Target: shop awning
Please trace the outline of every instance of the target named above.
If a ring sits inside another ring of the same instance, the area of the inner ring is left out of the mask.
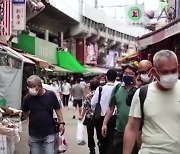
[[[136,52],[134,53],[124,57],[119,58],[117,61],[117,63],[120,63],[118,64],[122,63],[127,60],[130,60],[138,56],[138,52]]]
[[[63,72],[70,73],[74,73],[71,71],[58,66],[54,65],[52,65],[52,67],[53,71],[58,72]]]
[[[163,40],[179,33],[180,33],[180,18],[177,19],[166,25],[157,30],[150,33],[146,34],[141,37],[139,37],[137,43],[139,48],[142,48],[147,46],[150,45],[157,43]]]
[[[50,64],[48,62],[38,58],[32,55],[25,53],[21,53],[23,56],[28,58],[37,63],[38,63],[40,68],[49,68]]]
[[[107,68],[103,68],[94,66],[88,66],[86,65],[85,67],[87,71],[87,72],[83,74],[87,76],[90,75],[95,75],[106,74],[108,70]]]
[[[20,58],[24,63],[35,64],[33,61],[23,56],[22,55],[11,48],[7,46],[1,46],[2,48],[6,50],[6,51],[11,53],[16,56]]]
[[[87,72],[85,68],[67,51],[58,51],[57,54],[58,61],[58,65],[63,68],[71,71],[74,73],[83,73]]]

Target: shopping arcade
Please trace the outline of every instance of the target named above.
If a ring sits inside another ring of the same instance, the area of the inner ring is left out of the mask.
[[[179,60],[180,60],[180,45],[179,41],[180,37],[180,17],[172,22],[166,25],[155,31],[142,36],[143,37],[139,37],[137,41],[138,49],[140,52],[139,54],[140,60],[144,59],[148,59],[152,61],[153,57],[156,52],[160,50],[167,49],[171,50],[175,52]]]

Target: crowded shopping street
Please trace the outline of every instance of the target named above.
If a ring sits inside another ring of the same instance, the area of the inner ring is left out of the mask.
[[[69,154],[180,154],[180,129],[179,125],[180,121],[180,41],[180,0],[82,0],[0,0],[0,154],[58,154],[62,153]]]

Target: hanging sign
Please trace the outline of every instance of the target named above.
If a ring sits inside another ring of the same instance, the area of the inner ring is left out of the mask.
[[[26,5],[24,4],[13,4],[13,30],[23,30],[25,29],[26,21]]]
[[[11,34],[11,1],[9,0],[0,0],[0,36],[10,36]]]

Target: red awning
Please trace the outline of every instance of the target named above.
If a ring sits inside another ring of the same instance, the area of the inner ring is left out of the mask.
[[[177,34],[180,33],[180,18],[176,20],[175,20],[172,22],[157,30],[153,32],[146,34],[141,37],[138,38],[137,44],[139,47],[143,47],[157,43],[167,38]]]

